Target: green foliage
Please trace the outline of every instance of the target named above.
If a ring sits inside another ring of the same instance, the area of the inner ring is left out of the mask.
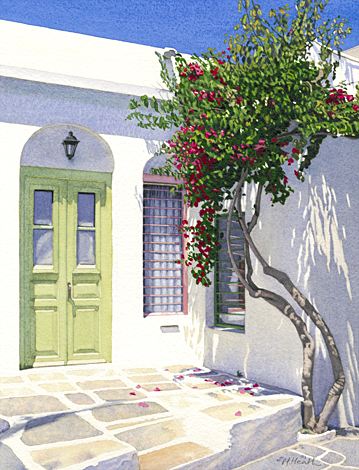
[[[293,171],[299,180],[304,181],[304,173],[318,153],[322,141],[329,135],[359,137],[358,111],[359,107],[353,96],[348,95],[344,84],[338,89],[331,88],[330,81],[339,64],[341,39],[351,31],[344,27],[347,21],[339,18],[332,21],[320,19],[329,0],[296,0],[296,17],[289,23],[288,6],[270,11],[269,18],[264,19],[259,5],[250,0],[239,0],[240,23],[234,29],[244,33],[231,35],[225,39],[225,50],[217,52],[211,49],[201,57],[193,56],[188,64],[180,54],[175,57],[177,79],[170,76],[167,70],[167,61],[159,56],[161,64],[161,77],[172,93],[172,98],[160,101],[143,95],[138,102],[132,100],[130,109],[134,111],[127,119],[137,119],[140,127],[176,130],[170,140],[162,145],[162,153],[170,154],[165,167],[152,171],[158,174],[174,175],[184,181],[179,185],[186,190],[186,199],[190,207],[199,207],[199,219],[196,226],[191,226],[184,220],[181,229],[187,241],[188,258],[181,261],[192,267],[192,273],[199,284],[210,285],[208,275],[213,267],[219,245],[215,237],[213,218],[223,210],[224,203],[230,199],[243,171],[248,171],[247,182],[261,183],[266,193],[271,195],[272,203],[284,203],[293,190],[288,184],[287,174],[292,164],[298,168]],[[320,43],[320,60],[316,65],[310,55],[314,40]],[[140,108],[154,110],[149,114],[140,112]],[[332,54],[333,47],[338,51],[336,56]]]

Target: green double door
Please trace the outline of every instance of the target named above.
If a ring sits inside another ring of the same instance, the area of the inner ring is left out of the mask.
[[[112,249],[111,212],[111,175],[91,172],[44,169],[25,167],[21,169],[20,217],[21,221],[20,244],[20,287],[21,333],[20,358],[21,368],[82,363],[111,362]]]

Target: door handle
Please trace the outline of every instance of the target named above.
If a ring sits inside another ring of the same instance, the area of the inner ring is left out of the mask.
[[[72,295],[71,297],[72,291],[71,293],[72,289],[71,284],[69,281],[67,284],[67,289],[68,299],[71,299]]]

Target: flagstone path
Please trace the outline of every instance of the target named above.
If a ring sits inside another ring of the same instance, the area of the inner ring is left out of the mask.
[[[167,470],[179,467],[184,470],[232,469],[296,442],[296,431],[301,427],[300,408],[302,399],[292,393],[252,381],[188,364],[156,368],[121,369],[111,364],[34,369],[23,371],[16,376],[0,377],[0,470],[116,470]]]

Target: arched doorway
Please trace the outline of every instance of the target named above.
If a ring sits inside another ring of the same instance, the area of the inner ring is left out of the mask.
[[[96,133],[82,126],[70,124],[57,124],[42,128],[29,139],[22,152],[20,175],[20,368],[111,361],[112,339],[111,325],[112,321],[112,228],[111,187],[113,167],[113,157],[108,144]],[[61,143],[71,130],[80,142],[74,158],[70,160],[66,157]]]

